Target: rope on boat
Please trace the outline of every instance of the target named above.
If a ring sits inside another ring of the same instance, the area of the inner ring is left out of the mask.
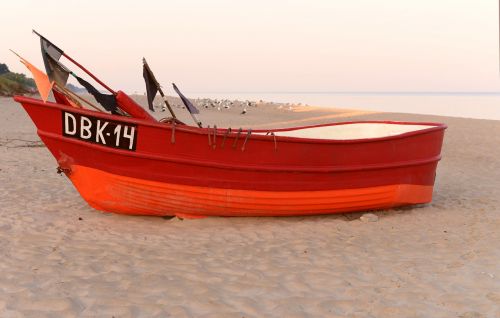
[[[171,143],[174,144],[175,144],[175,134],[176,124],[175,119],[172,123],[172,128],[171,139]]]
[[[210,147],[212,147],[212,143],[210,129],[210,125],[208,125],[207,127],[208,145]]]
[[[213,127],[213,137],[210,128],[211,128],[209,124],[207,127],[208,133],[207,131],[208,145],[211,149],[216,149],[217,127],[215,124]],[[245,151],[247,143],[252,133],[252,128],[248,128],[246,136],[240,151]],[[222,142],[220,147],[223,149],[225,146],[226,140],[229,135],[232,131],[232,127],[228,127],[223,136]],[[275,133],[271,131],[266,132],[266,136],[272,136],[274,144],[274,149],[276,152],[278,148],[277,145],[277,139]],[[232,145],[232,148],[236,148],[239,139],[243,130],[240,126]],[[172,131],[172,143],[175,143],[175,122]]]
[[[273,136],[274,144],[275,151],[277,151],[277,143],[276,136],[274,132],[268,131],[266,134],[266,136],[271,135]]]
[[[217,127],[218,126],[214,125],[213,136],[213,143],[212,148],[215,149],[216,147],[216,141]]]
[[[238,131],[237,135],[233,143],[232,148],[236,148],[237,143],[242,131],[242,130],[241,126]]]
[[[225,142],[227,137],[231,131],[232,129],[229,127],[226,131],[224,135],[223,140],[221,146],[221,148],[224,148]]]
[[[246,144],[252,132],[252,130],[250,127],[247,132],[247,134],[243,144],[241,148],[241,151],[244,151],[245,149]]]

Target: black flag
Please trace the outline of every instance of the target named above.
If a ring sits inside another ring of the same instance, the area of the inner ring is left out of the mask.
[[[42,55],[47,75],[48,75],[50,80],[56,80],[56,75],[59,80],[64,79],[64,76],[61,77],[54,74],[59,70],[53,66],[58,62],[60,58],[64,53],[63,51],[44,37],[34,30],[32,31],[40,37],[40,42]],[[66,71],[67,67],[62,66]],[[60,83],[56,81],[58,84]],[[66,79],[67,81],[67,76]]]
[[[179,90],[175,84],[176,83],[172,83],[173,85],[174,90],[175,90],[191,114],[198,114],[199,112],[199,110],[191,103],[189,99],[184,96]]]
[[[100,92],[89,83],[84,80],[81,78],[75,75],[75,77],[80,84],[92,95],[93,95],[96,100],[108,111],[109,111],[114,114],[118,114],[118,107],[116,99],[114,95],[112,95],[104,94]]]
[[[144,58],[143,61],[143,76],[145,81],[146,87],[147,98],[149,107],[150,110],[154,112],[153,102],[155,97],[159,90],[159,85],[154,76],[154,75],[147,64]]]
[[[71,71],[65,66],[58,61],[54,60],[51,55],[47,56],[48,65],[50,65],[51,73],[50,71],[49,79],[56,82],[58,84],[62,87],[66,85],[68,78],[71,73]]]

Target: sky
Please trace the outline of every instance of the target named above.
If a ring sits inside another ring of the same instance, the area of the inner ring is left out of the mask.
[[[8,49],[12,49],[43,70],[38,38],[30,31],[36,29],[112,87],[129,92],[144,92],[141,57],[146,57],[159,82],[170,91],[170,83],[175,82],[184,92],[319,92],[342,91],[500,91],[498,45],[498,2],[493,0],[288,0],[263,0],[241,1],[228,0],[112,1],[56,1],[52,0],[36,1],[17,0],[2,2],[0,61],[8,64],[11,70],[26,73],[25,68]],[[80,74],[74,66],[62,59],[63,63]]]

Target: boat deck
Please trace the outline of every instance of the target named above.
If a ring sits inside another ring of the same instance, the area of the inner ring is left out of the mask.
[[[275,132],[276,136],[281,136],[301,138],[337,140],[364,139],[388,137],[429,128],[432,126],[426,125],[415,125],[391,123],[348,123],[348,124],[325,126],[285,130]]]

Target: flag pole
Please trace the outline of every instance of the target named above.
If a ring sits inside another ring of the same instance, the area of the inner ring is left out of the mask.
[[[60,89],[67,94],[72,96],[75,98],[79,99],[87,104],[96,110],[100,112],[103,112],[103,110],[102,110],[86,99],[76,94],[70,90],[64,87],[62,87],[56,83],[55,82],[55,86],[59,89]]]
[[[19,58],[23,60],[25,59],[23,58],[17,53],[11,49],[8,49]]]
[[[202,128],[202,123],[198,119],[192,112],[191,107],[194,107],[192,104],[190,108],[190,106],[187,104],[191,102],[180,92],[175,84],[176,83],[172,83],[174,89],[179,96],[181,100],[186,107],[192,118],[198,126],[200,128]],[[187,101],[183,100],[186,99]]]
[[[156,79],[147,62],[145,58],[143,56],[143,63],[146,68],[148,72],[151,76],[155,83],[159,92],[171,114],[174,119],[178,119],[177,118],[170,105],[167,99],[162,90],[160,85]]]
[[[116,92],[105,84],[100,80],[84,67],[80,64],[74,60],[69,56],[65,53],[63,51],[62,55],[68,59],[71,62],[77,66],[91,77],[98,83],[103,87],[113,94],[116,95]]]
[[[200,122],[193,113],[189,112],[192,118],[198,126],[200,128],[202,128],[202,125],[201,120]]]
[[[32,29],[33,33],[34,33],[52,45],[61,52],[61,54],[78,67],[86,73],[91,77],[98,83],[103,87],[113,94],[116,94],[116,92],[105,84],[83,66],[74,60],[69,56],[62,50],[60,49],[50,41],[36,31]]]

